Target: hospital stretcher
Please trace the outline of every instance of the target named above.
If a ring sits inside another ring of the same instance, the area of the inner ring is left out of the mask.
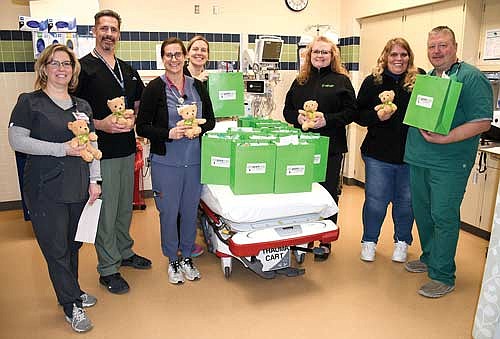
[[[221,266],[225,277],[229,278],[232,272],[232,260],[236,259],[261,277],[268,279],[274,278],[278,274],[293,276],[304,274],[305,269],[292,267],[291,261],[292,253],[298,264],[303,263],[306,252],[323,253],[324,248],[320,247],[309,249],[307,244],[317,241],[328,243],[338,239],[340,229],[330,220],[324,219],[338,212],[338,208],[332,197],[321,185],[314,183],[311,192],[279,194],[234,195],[228,186],[218,185],[203,185],[200,205],[201,215],[201,224],[209,252],[215,253],[221,260]]]

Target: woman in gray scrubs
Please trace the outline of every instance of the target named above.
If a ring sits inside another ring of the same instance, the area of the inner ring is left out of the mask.
[[[44,50],[35,64],[35,91],[21,94],[12,112],[8,132],[10,145],[16,151],[27,154],[24,175],[23,191],[35,235],[47,263],[49,274],[59,303],[63,308],[66,319],[76,332],[85,332],[91,329],[92,325],[83,308],[92,306],[97,302],[96,298],[81,289],[78,280],[78,252],[83,243],[74,241],[79,218],[87,201],[93,203],[101,193],[98,183],[101,179],[99,161],[85,162],[80,156],[80,152],[85,146],[73,148],[69,144],[74,135],[68,128],[68,122],[82,119],[89,123],[90,130],[94,129],[91,109],[88,102],[70,95],[68,92],[76,88],[80,66],[73,52],[64,45],[54,44]]]

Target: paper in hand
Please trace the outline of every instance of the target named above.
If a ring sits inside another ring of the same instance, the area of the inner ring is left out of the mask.
[[[102,201],[101,199],[96,199],[92,205],[87,202],[82,212],[78,225],[77,231],[75,237],[75,241],[84,242],[94,244],[97,230]]]

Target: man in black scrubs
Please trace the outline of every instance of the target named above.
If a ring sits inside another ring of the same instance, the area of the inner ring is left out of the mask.
[[[102,191],[102,205],[95,245],[98,258],[97,269],[100,275],[99,281],[112,293],[119,294],[126,293],[129,289],[129,285],[119,273],[119,266],[129,266],[139,269],[147,269],[151,267],[151,261],[134,253],[132,247],[134,242],[129,232],[132,215],[133,201],[134,163],[136,144],[134,130],[111,122],[111,112],[107,106],[107,100],[121,96],[125,96],[126,108],[133,108],[136,115],[144,85],[137,71],[123,61],[115,57],[115,48],[120,36],[121,19],[118,13],[111,10],[102,10],[95,15],[95,24],[93,31],[96,41],[96,48],[80,60],[82,70],[79,77],[79,84],[76,95],[87,100],[92,107],[99,148],[103,154],[101,161]]]

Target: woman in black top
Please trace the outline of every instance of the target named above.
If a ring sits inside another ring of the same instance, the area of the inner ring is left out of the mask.
[[[283,114],[286,121],[299,128],[304,121],[303,116],[299,115],[298,110],[303,108],[304,101],[313,100],[318,101],[318,110],[324,114],[324,118],[318,118],[311,132],[319,133],[330,138],[326,180],[323,185],[338,203],[338,189],[343,153],[347,152],[347,143],[345,126],[354,120],[356,112],[356,105],[355,94],[346,69],[342,66],[338,47],[326,37],[317,36],[306,49],[305,61],[298,76],[293,82],[287,94]],[[321,244],[325,249],[325,255],[315,255],[315,260],[324,260],[328,257],[330,244]],[[330,218],[335,222],[337,221],[337,214]]]
[[[361,247],[361,259],[365,261],[374,261],[376,246],[388,204],[392,201],[392,215],[394,223],[394,249],[392,260],[398,262],[406,262],[407,250],[412,241],[412,236],[411,232],[414,219],[411,204],[408,167],[403,161],[408,126],[403,124],[405,114],[417,73],[424,73],[414,66],[414,55],[407,41],[402,38],[394,38],[387,42],[372,73],[363,82],[359,91],[357,100],[359,111],[359,118],[355,121],[362,126],[367,126],[368,130],[361,147],[362,157],[365,163],[366,174],[365,183],[365,200],[363,208],[363,222],[364,228]],[[395,93],[394,103],[398,108],[391,116],[375,111],[374,107],[380,103],[379,93],[392,89]]]
[[[78,253],[82,243],[74,241],[79,219],[86,202],[92,203],[99,197],[101,190],[97,182],[101,179],[98,159],[88,164],[80,156],[80,152],[85,146],[73,148],[69,144],[74,135],[68,128],[68,122],[82,119],[89,123],[90,130],[94,131],[91,108],[87,102],[69,94],[77,85],[80,65],[73,52],[64,45],[54,44],[44,50],[35,64],[36,79],[34,92],[21,94],[11,116],[8,133],[11,146],[14,150],[27,154],[24,175],[23,191],[35,235],[47,263],[49,273],[59,304],[63,307],[66,318],[76,332],[85,332],[93,327],[82,307],[94,306],[96,298],[82,291],[78,281]]]

